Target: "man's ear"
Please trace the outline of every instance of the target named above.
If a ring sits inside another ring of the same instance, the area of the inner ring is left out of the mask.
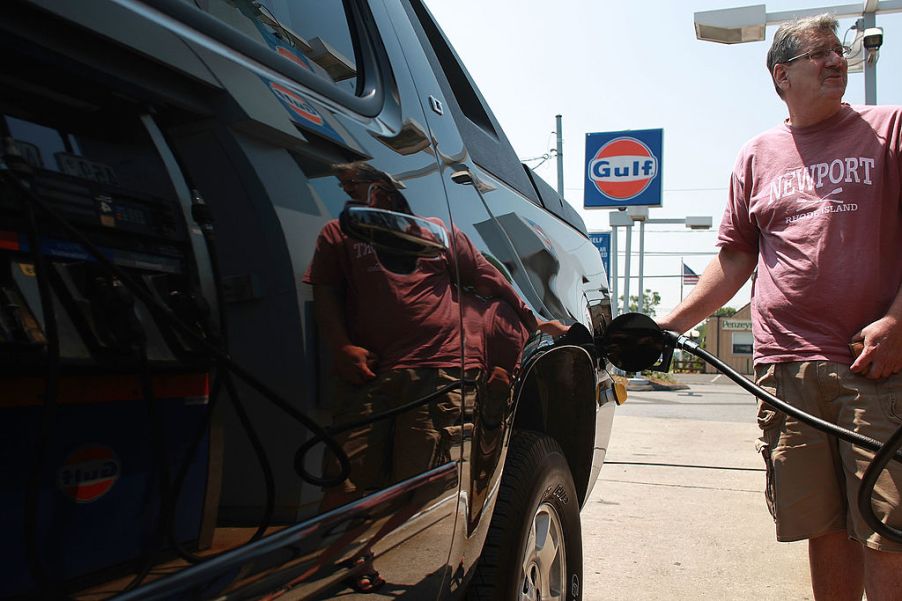
[[[788,72],[785,65],[780,62],[773,67],[772,76],[775,83],[781,90],[786,91],[790,86]]]

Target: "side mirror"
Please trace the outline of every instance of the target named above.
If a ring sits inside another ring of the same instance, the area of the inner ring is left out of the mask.
[[[630,372],[649,370],[665,372],[669,370],[674,348],[670,339],[654,320],[646,315],[638,313],[625,313],[612,320],[601,337],[596,339],[596,346],[599,352],[618,368]]]
[[[441,226],[428,220],[408,214],[362,206],[348,205],[342,212],[339,218],[340,227],[344,233],[350,237],[370,244],[378,250],[399,255],[422,257],[437,257],[449,249],[449,241],[447,231]]]

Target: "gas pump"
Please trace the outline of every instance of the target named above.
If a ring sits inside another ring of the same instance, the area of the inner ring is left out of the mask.
[[[0,586],[0,596],[55,594],[74,583],[89,585],[93,578],[139,565],[150,552],[167,548],[166,537],[195,548],[201,544],[202,523],[216,517],[204,511],[211,477],[208,398],[210,359],[124,284],[124,276],[142,283],[149,296],[195,328],[207,308],[197,301],[197,276],[184,217],[176,197],[140,189],[131,178],[96,159],[97,155],[121,156],[125,165],[129,153],[152,151],[148,137],[141,138],[141,113],[119,118],[135,138],[118,149],[116,136],[78,135],[84,125],[74,118],[70,129],[51,113],[35,110],[29,116],[0,114],[3,148],[0,169],[0,417],[0,453],[7,458],[0,496],[0,529],[7,534],[0,543],[8,574]],[[170,493],[174,474],[182,475],[177,496]],[[87,243],[73,235],[85,231]]]

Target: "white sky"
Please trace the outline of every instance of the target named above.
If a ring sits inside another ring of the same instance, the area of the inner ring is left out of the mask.
[[[746,5],[741,2],[709,0],[680,1],[664,0],[606,1],[598,0],[424,0],[467,67],[522,160],[541,156],[555,146],[555,114],[562,114],[565,198],[580,211],[590,230],[609,231],[608,210],[582,210],[585,133],[664,128],[663,207],[650,209],[652,219],[706,214],[714,219],[713,231],[691,231],[680,225],[646,225],[644,287],[659,292],[663,298],[657,314],[663,315],[680,301],[680,259],[700,274],[713,255],[716,232],[725,203],[729,174],[741,143],[788,116],[771,83],[764,61],[776,26],[768,26],[766,42],[725,45],[695,40],[693,12]],[[902,14],[877,14],[877,25],[884,27],[884,41],[877,68],[877,102],[902,105]],[[800,0],[772,0],[766,4],[768,13],[852,4],[852,0],[829,3]],[[864,102],[864,74],[850,74],[846,101],[856,105]],[[535,170],[553,187],[557,186],[556,159],[552,158]],[[631,294],[638,290],[638,228],[634,228]],[[750,290],[747,284],[729,304],[737,309],[749,301]],[[855,19],[840,18],[840,39]],[[623,238],[621,234],[619,274],[623,275]]]

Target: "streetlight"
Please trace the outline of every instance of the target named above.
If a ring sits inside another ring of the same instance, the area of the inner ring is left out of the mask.
[[[858,30],[856,41],[860,39],[866,53],[863,68],[865,79],[865,104],[872,105],[876,103],[876,64],[883,39],[882,29],[876,26],[876,14],[902,12],[902,0],[864,0],[862,4],[849,4],[815,8],[768,13],[764,4],[734,8],[697,12],[693,14],[697,39],[728,44],[765,40],[765,26],[828,12],[837,17],[860,17],[854,28]]]
[[[629,308],[631,246],[633,222],[639,222],[639,270],[638,312],[643,312],[644,272],[644,232],[645,224],[682,224],[693,230],[706,230],[712,228],[712,218],[708,216],[689,216],[682,218],[648,218],[649,211],[648,207],[631,206],[625,211],[621,210],[609,212],[609,221],[612,231],[611,239],[612,245],[611,259],[612,275],[612,287],[614,299],[614,314],[617,315],[617,227],[626,227],[626,241],[624,275],[623,313],[628,312]]]

